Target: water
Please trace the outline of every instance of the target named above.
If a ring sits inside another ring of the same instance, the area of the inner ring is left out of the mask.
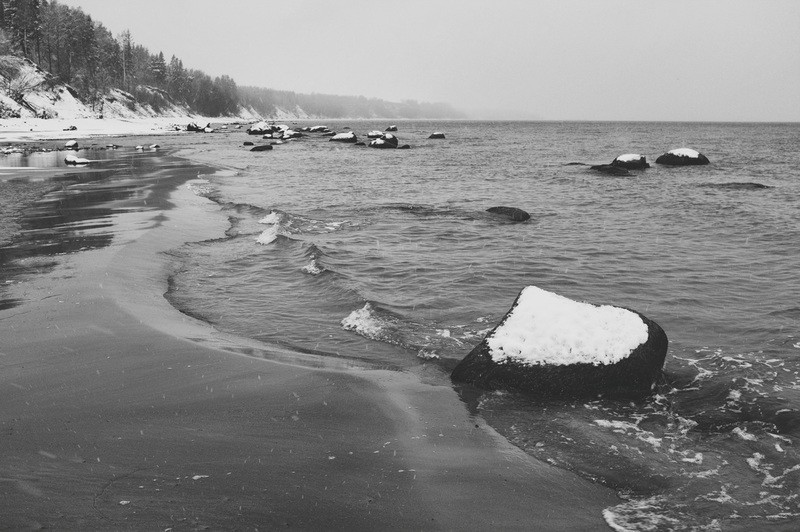
[[[176,307],[225,331],[306,353],[345,358],[366,366],[418,371],[434,381],[448,383],[448,372],[501,319],[522,287],[533,284],[573,299],[634,308],[662,325],[670,339],[665,381],[653,396],[632,404],[612,401],[542,401],[505,391],[464,398],[468,406],[529,454],[617,489],[621,503],[605,511],[606,520],[619,530],[791,528],[800,516],[800,362],[800,277],[799,153],[800,124],[537,123],[401,122],[396,136],[412,150],[373,150],[334,143],[314,135],[254,154],[240,146],[248,138],[242,131],[166,138],[162,144],[183,145],[188,156],[234,170],[225,174],[205,173],[188,186],[218,203],[231,222],[226,238],[188,244],[170,254],[174,269],[168,297]],[[711,166],[676,168],[656,166],[628,177],[609,177],[569,162],[606,163],[622,153],[642,152],[652,164],[659,154],[678,147],[691,147],[711,158]],[[512,223],[484,211],[498,205],[518,206],[533,215],[527,223]],[[350,125],[359,135],[388,126],[387,122],[327,122],[335,130]],[[427,140],[431,131],[444,131],[447,140]]]

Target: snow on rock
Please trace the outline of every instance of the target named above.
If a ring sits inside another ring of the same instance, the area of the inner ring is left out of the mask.
[[[706,165],[711,163],[708,158],[695,150],[687,148],[673,149],[655,159],[657,164],[678,166],[695,165]]]
[[[91,163],[91,161],[87,159],[78,157],[74,155],[67,155],[64,160],[65,164],[70,165],[87,165]]]
[[[638,315],[628,310],[607,305],[599,306],[578,302],[530,285],[522,291],[515,307],[500,326],[495,329],[488,342],[493,360],[498,363],[513,361],[528,365],[543,364],[553,364],[562,365],[579,363],[612,364],[627,356],[648,337],[647,327]]]
[[[614,306],[578,302],[530,285],[522,290],[511,309],[497,327],[459,363],[451,375],[454,381],[471,383],[484,388],[516,388],[531,393],[549,395],[594,395],[600,393],[636,395],[648,392],[661,371],[667,349],[667,338],[660,326],[637,312]]]
[[[646,161],[646,157],[640,154],[629,153],[618,156],[614,159],[611,164],[613,166],[629,169],[643,169],[651,167]]]
[[[369,147],[381,149],[393,149],[397,148],[399,142],[396,136],[391,133],[379,133],[379,138],[376,138],[369,143]]]

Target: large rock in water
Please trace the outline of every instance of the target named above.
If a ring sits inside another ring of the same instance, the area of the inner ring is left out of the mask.
[[[678,166],[693,165],[708,165],[710,162],[707,157],[692,149],[686,148],[683,148],[672,150],[658,157],[655,162],[658,164]]]
[[[399,142],[396,136],[390,133],[381,133],[379,138],[377,138],[371,141],[368,146],[373,148],[384,149],[393,149],[397,148]]]
[[[469,383],[487,389],[512,388],[540,396],[566,396],[583,397],[603,394],[628,397],[644,395],[650,392],[661,372],[668,347],[667,335],[659,325],[637,312],[618,307],[578,302],[533,286],[523,289],[502,321],[457,366],[451,374],[452,381]]]
[[[358,141],[357,137],[354,133],[350,132],[346,132],[335,135],[329,139],[329,141],[338,142],[351,143],[355,143]]]

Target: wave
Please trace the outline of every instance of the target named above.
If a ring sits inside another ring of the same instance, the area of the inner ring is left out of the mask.
[[[274,225],[265,230],[260,234],[256,240],[256,242],[262,245],[266,245],[271,243],[278,239],[278,237],[283,236],[281,228],[279,225]]]

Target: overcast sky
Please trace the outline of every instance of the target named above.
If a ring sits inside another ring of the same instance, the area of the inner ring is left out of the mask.
[[[325,0],[58,0],[64,4],[81,8],[116,35],[129,28],[134,41],[154,52],[181,58],[185,67],[201,69],[213,77],[226,73],[240,85],[253,85],[285,90],[374,97],[393,100],[444,101],[465,112],[492,110],[503,117],[584,120],[800,121],[800,0],[678,0],[660,1],[638,0],[412,0],[396,1],[362,0],[333,1]]]

